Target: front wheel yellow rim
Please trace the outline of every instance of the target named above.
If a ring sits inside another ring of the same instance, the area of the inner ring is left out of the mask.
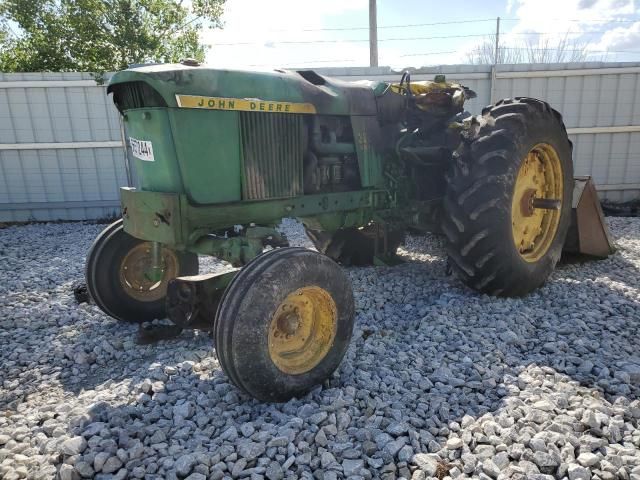
[[[128,252],[121,262],[119,270],[119,278],[121,286],[130,297],[143,302],[151,302],[160,300],[165,296],[169,279],[176,277],[179,269],[178,259],[174,251],[162,247],[161,254],[161,268],[162,276],[160,280],[155,280],[148,274],[152,269],[153,261],[150,242],[144,242],[137,245]]]
[[[563,171],[559,155],[551,145],[544,143],[539,143],[532,148],[523,160],[519,169],[514,188],[511,211],[513,240],[520,255],[524,260],[531,263],[540,260],[548,251],[552,244],[557,232],[561,215],[563,195]]]
[[[269,329],[268,341],[270,358],[277,368],[290,375],[298,375],[308,372],[318,365],[325,357],[331,348],[335,340],[337,325],[337,308],[335,302],[329,292],[318,286],[311,286],[298,289],[288,295],[280,304],[272,317]]]

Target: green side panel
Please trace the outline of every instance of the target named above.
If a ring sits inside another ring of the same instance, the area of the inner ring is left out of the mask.
[[[382,132],[376,116],[352,116],[351,121],[355,142],[362,187],[383,187],[384,183],[383,174],[383,165],[384,145]]]
[[[175,157],[175,150],[167,108],[148,108],[129,111],[124,117],[127,135],[137,140],[151,142],[153,151],[153,161],[141,160],[132,153],[130,155],[140,183],[141,189],[150,191],[179,193],[183,192],[181,177]]]
[[[226,111],[183,109],[169,109],[178,161],[184,182],[186,194],[193,203],[204,204],[237,201],[241,199],[241,154],[239,132],[239,112]]]
[[[143,191],[125,187],[120,189],[125,231],[137,238],[185,247],[192,244],[208,233],[240,223],[266,225],[277,223],[284,217],[297,217],[309,222],[313,216],[322,215],[323,223],[331,222],[331,214],[337,215],[340,223],[353,225],[370,218],[375,210],[387,209],[393,206],[393,201],[386,190],[365,190],[300,196],[286,199],[274,199],[228,203],[223,205],[195,205],[189,201],[186,195]]]
[[[242,169],[243,199],[248,200],[291,197],[303,194],[303,148],[304,132],[302,115],[277,113],[240,112],[240,117],[243,157]]]
[[[125,231],[136,238],[155,241],[170,245],[183,244],[182,219],[180,208],[180,195],[168,193],[162,193],[146,191],[138,191],[134,188],[128,187],[121,187],[120,194],[124,226]]]

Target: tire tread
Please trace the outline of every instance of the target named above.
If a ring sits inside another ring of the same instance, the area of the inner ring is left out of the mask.
[[[533,131],[546,131],[569,153],[568,166],[563,163],[564,175],[572,177],[571,157],[571,146],[560,114],[543,101],[527,97],[517,97],[513,99],[505,99],[483,109],[480,128],[470,137],[465,138],[453,159],[451,168],[446,177],[448,183],[444,203],[442,230],[447,240],[446,247],[452,269],[466,285],[483,293],[507,296],[521,296],[543,284],[559,258],[560,250],[554,242],[554,250],[544,255],[550,266],[530,278],[523,277],[521,269],[513,268],[512,257],[500,253],[510,248],[517,253],[510,234],[505,236],[505,217],[511,226],[511,186],[515,180],[520,162],[517,152],[531,137]],[[568,223],[565,200],[558,235],[564,240]],[[560,160],[566,162],[566,155]]]

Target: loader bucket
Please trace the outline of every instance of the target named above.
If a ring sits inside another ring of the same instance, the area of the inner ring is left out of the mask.
[[[604,219],[604,216],[594,184],[590,176],[574,177],[574,183],[571,218],[571,222],[564,245],[563,251],[568,253],[586,255],[601,258],[606,258],[615,251],[611,237]]]

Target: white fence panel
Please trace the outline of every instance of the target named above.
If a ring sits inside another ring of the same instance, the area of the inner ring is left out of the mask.
[[[57,220],[92,219],[119,214],[118,188],[128,183],[118,114],[102,85],[97,84],[88,73],[42,73],[0,74],[0,221]],[[545,100],[562,113],[574,145],[575,175],[593,175],[602,196],[618,202],[640,197],[640,63],[584,63],[545,65],[501,65],[494,71],[491,66],[450,66],[423,68],[412,72],[412,80],[432,79],[435,74],[442,73],[450,80],[457,81],[476,91],[478,97],[469,102],[467,110],[478,114],[482,107],[502,97],[531,96]],[[373,79],[399,81],[401,73],[381,66],[377,68],[324,68],[316,71],[348,80]]]
[[[89,74],[69,73],[31,73],[27,74],[0,74],[0,221],[59,220],[81,220],[119,215],[118,187],[127,183],[118,114],[103,85],[98,85]]]

